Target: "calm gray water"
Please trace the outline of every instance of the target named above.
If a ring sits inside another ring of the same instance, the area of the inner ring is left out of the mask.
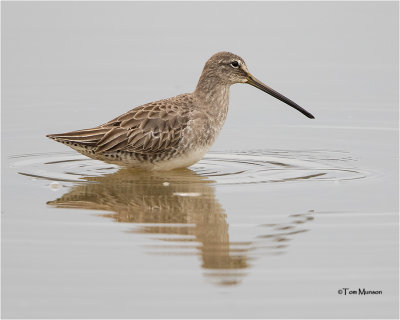
[[[2,3],[2,317],[7,318],[177,318],[398,318],[398,4],[394,2],[289,2],[147,3],[71,2]],[[233,85],[228,120],[211,152],[203,160],[186,170],[149,174],[91,160],[45,138],[45,134],[91,127],[106,121],[138,105],[193,90],[204,63],[215,51],[228,50],[241,55],[255,76],[312,112],[317,118],[311,121],[291,108],[248,85]],[[342,289],[382,291],[371,295],[339,294]]]

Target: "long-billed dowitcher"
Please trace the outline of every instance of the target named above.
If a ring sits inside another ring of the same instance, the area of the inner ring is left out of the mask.
[[[168,170],[178,168],[187,167],[199,161],[213,144],[225,121],[228,110],[230,86],[237,83],[247,83],[271,95],[299,111],[309,118],[314,118],[314,116],[286,97],[267,86],[250,74],[243,59],[237,55],[227,52],[220,52],[213,55],[206,63],[194,92],[183,94],[170,98],[153,102],[139,106],[116,118],[95,128],[85,129],[59,134],[49,134],[48,137],[62,143],[91,158],[119,164],[127,166],[153,170]]]

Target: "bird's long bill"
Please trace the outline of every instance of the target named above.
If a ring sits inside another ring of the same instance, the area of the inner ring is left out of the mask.
[[[311,119],[314,119],[314,116],[310,113],[291,100],[287,98],[281,94],[264,84],[262,82],[255,78],[251,75],[249,75],[247,83],[267,93],[281,101],[285,103],[302,113],[306,116]]]

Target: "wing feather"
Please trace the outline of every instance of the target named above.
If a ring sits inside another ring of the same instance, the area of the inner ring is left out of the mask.
[[[96,145],[101,139],[109,130],[108,128],[95,128],[91,129],[86,129],[58,134],[51,134],[46,136],[56,140],[74,142],[86,145]]]
[[[80,130],[61,134],[47,135],[51,138],[58,140],[73,141],[78,143],[95,147],[95,152],[100,153],[116,151],[127,151],[146,154],[157,154],[178,146],[183,136],[183,132],[188,125],[189,121],[189,113],[194,107],[193,97],[189,94],[184,94],[173,98],[162,100],[137,107],[114,119],[95,128]]]
[[[105,134],[102,138],[97,144],[96,152],[100,153],[116,149],[115,148],[118,144],[120,147],[120,143],[125,142],[125,146],[127,143],[127,132],[126,130],[122,128],[114,127]]]

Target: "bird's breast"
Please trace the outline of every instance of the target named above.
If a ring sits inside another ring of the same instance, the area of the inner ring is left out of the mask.
[[[227,106],[224,108],[219,108],[215,110],[203,110],[194,115],[187,129],[187,137],[190,137],[190,141],[195,142],[195,144],[205,147],[211,147],[219,133],[225,121],[227,114]]]

